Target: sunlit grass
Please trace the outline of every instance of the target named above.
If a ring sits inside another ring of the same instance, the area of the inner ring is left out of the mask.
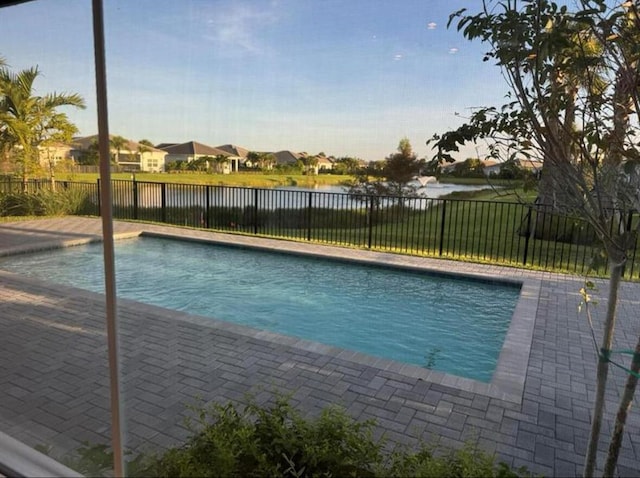
[[[134,174],[137,181],[186,184],[218,185],[242,187],[249,187],[266,188],[284,186],[314,187],[320,185],[338,185],[351,179],[351,176],[345,175],[322,174],[316,175],[286,174],[247,172],[239,172],[228,174],[213,174],[201,172],[163,173],[151,173],[142,172]],[[62,173],[56,179],[61,180],[88,182],[94,182],[98,179],[99,175],[95,173]],[[130,180],[134,177],[132,173],[112,173],[111,178],[117,180]]]

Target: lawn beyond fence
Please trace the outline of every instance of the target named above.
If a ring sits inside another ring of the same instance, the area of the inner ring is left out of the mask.
[[[291,190],[245,188],[221,186],[113,180],[113,216],[117,219],[147,221],[223,231],[367,248],[377,250],[568,272],[582,274],[591,268],[595,274],[603,276],[607,274],[607,262],[600,249],[593,230],[584,221],[556,214],[532,204],[456,199],[369,197],[354,198],[348,194]],[[99,183],[60,181],[55,186],[60,189],[77,191],[87,195],[86,207],[78,213],[99,215]],[[639,243],[636,237],[635,247],[630,252],[624,278],[640,279]],[[636,227],[640,218],[636,211],[617,214],[610,227],[631,230]],[[0,194],[21,191],[22,182],[0,182]],[[51,187],[49,181],[30,181],[26,188],[31,193]]]

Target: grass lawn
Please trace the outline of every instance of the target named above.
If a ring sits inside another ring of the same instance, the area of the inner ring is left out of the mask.
[[[487,187],[494,186],[519,187],[523,184],[523,180],[512,180],[489,178],[484,177],[478,178],[465,178],[449,176],[442,176],[437,179],[441,183],[468,185],[487,185]]]
[[[441,199],[463,199],[502,202],[529,203],[533,203],[537,196],[537,190],[533,189],[526,190],[520,187],[497,187],[493,190],[489,185],[486,189],[475,191],[464,191],[454,192],[441,197]]]
[[[426,211],[403,211],[398,209],[381,211],[377,223],[371,229],[371,247],[375,250],[412,254],[469,261],[574,273],[581,273],[586,271],[592,258],[599,250],[596,244],[576,244],[529,238],[520,232],[527,229],[528,210],[524,205],[505,201],[501,203],[460,201],[448,201],[444,213],[441,205]],[[284,229],[266,227],[259,232],[270,236],[292,237],[304,241],[308,233],[311,240],[331,244],[361,247],[367,245],[369,238],[369,229],[362,219],[360,228],[314,227],[308,232],[304,229]],[[543,221],[546,226],[559,233],[577,231],[581,227],[570,221],[556,221],[548,214]],[[602,263],[593,272],[597,275],[606,275],[606,269]],[[630,259],[629,268],[633,267],[636,275],[640,264]],[[534,213],[531,223],[536,221]]]
[[[201,172],[182,172],[180,173],[136,173],[135,177],[137,181],[191,184],[218,185],[244,187],[268,188],[282,186],[291,186],[312,187],[316,185],[337,185],[352,178],[351,176],[326,174],[316,175],[288,174],[245,172],[239,172],[228,174],[213,174]],[[63,180],[86,182],[95,182],[99,174],[89,173],[62,173],[56,179]],[[132,173],[113,173],[111,179],[128,180],[132,178]]]

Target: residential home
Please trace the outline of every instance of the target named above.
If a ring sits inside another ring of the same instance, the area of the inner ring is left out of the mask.
[[[521,168],[526,169],[530,171],[535,174],[539,173],[542,169],[543,165],[542,161],[535,160],[524,158],[526,159],[518,159],[518,164]]]
[[[317,166],[318,171],[327,170],[332,170],[334,165],[334,163],[332,159],[324,156],[319,156],[317,157],[318,161]]]
[[[537,174],[542,168],[542,161],[535,160],[523,158],[515,160],[517,165],[521,168],[529,171],[534,174]],[[485,167],[483,171],[486,176],[489,176],[493,174],[499,174],[504,163],[491,160],[484,161]],[[494,164],[487,165],[490,161]]]
[[[231,165],[236,167],[233,171],[238,171],[239,165],[243,165],[247,162],[247,157],[250,151],[248,149],[238,146],[230,144],[224,144],[226,145],[217,146],[214,148],[227,152],[230,156],[227,158],[231,161]]]
[[[295,153],[291,151],[287,150],[282,150],[271,154],[275,156],[277,165],[295,165],[299,159],[300,159],[305,155],[301,153]]]
[[[73,148],[71,145],[59,142],[38,146],[39,158],[41,165],[48,167],[54,166],[59,162],[67,159],[71,160],[72,156],[71,152]]]
[[[481,161],[483,168],[483,173],[485,176],[489,176],[493,173],[494,174],[498,174],[501,168],[502,163],[492,159],[487,159]],[[441,171],[444,173],[453,173],[461,168],[465,168],[467,160],[463,160],[461,161],[456,161],[452,163],[446,163],[441,165]]]
[[[163,149],[170,146],[174,146],[178,144],[179,143],[160,143],[154,146],[159,149]]]
[[[484,165],[483,171],[484,175],[488,177],[493,174],[495,175],[499,174],[502,167],[503,163],[496,160],[490,159],[485,160],[481,163]]]
[[[163,147],[161,149],[167,153],[166,162],[191,162],[204,157],[216,157],[221,156],[225,157],[228,161],[222,165],[222,174],[228,174],[232,171],[238,171],[239,159],[228,152],[224,150],[193,141],[178,144],[162,143]]]
[[[127,171],[156,172],[163,172],[165,165],[165,158],[167,153],[163,150],[136,142],[131,140],[127,140],[122,148],[118,150],[110,146],[112,156],[122,170]],[[76,161],[96,144],[98,140],[98,135],[94,135],[78,138],[74,138],[72,146],[71,155]],[[110,134],[110,138],[115,137]]]

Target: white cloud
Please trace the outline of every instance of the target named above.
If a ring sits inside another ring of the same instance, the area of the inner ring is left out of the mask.
[[[401,54],[395,54],[393,58],[394,61],[399,61],[403,59],[403,55]]]
[[[278,13],[277,2],[271,2],[270,4],[259,7],[250,5],[234,3],[225,8],[216,7],[207,14],[204,38],[217,44],[222,49],[226,49],[228,53],[244,52],[249,53],[259,53],[265,50],[266,46],[260,39],[260,33],[265,26],[270,25],[278,21],[279,17]]]

